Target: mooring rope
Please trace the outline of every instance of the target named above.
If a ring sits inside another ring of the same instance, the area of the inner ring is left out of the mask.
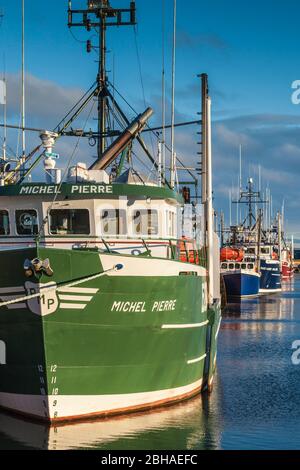
[[[40,287],[40,292],[34,294],[21,297],[5,302],[0,303],[0,308],[6,306],[30,300],[35,298],[42,297],[46,293],[50,292],[55,291],[61,288],[71,288],[89,281],[91,281],[103,276],[107,273],[113,271],[117,271],[123,268],[123,265],[117,264],[112,268],[92,276],[86,277],[77,281],[72,282],[67,284],[58,285],[53,283],[52,286],[47,285],[47,287]]]

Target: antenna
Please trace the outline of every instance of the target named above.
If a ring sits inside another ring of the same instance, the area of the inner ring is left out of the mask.
[[[259,204],[265,204],[269,201],[262,200],[261,195],[259,191],[254,191],[254,183],[253,179],[249,176],[246,191],[241,191],[240,197],[238,201],[233,201],[233,204],[246,204],[248,207],[248,213],[245,219],[242,224],[244,227],[248,219],[248,228],[250,229],[254,226],[256,222],[256,218],[254,214],[253,207]]]
[[[4,124],[3,135],[2,156],[2,161],[6,161],[7,136],[7,104],[6,87],[6,73],[5,54],[4,56],[3,64],[4,66],[3,74],[3,78],[1,81],[1,93],[0,102],[4,107],[3,116]],[[0,9],[0,25],[1,27],[4,16],[2,9]]]
[[[136,6],[135,1],[131,1],[129,8],[112,8],[109,0],[87,0],[87,9],[72,9],[72,0],[68,1],[68,24],[69,28],[74,27],[83,27],[89,32],[93,29],[99,30],[99,41],[97,45],[93,45],[90,39],[87,42],[87,52],[94,50],[98,50],[99,56],[99,60],[97,80],[97,90],[95,94],[98,101],[98,119],[97,152],[98,160],[100,160],[106,148],[106,135],[107,119],[106,114],[109,94],[108,87],[108,82],[106,74],[106,56],[107,52],[106,43],[106,33],[108,27],[119,26],[132,26],[136,24]]]
[[[239,183],[240,193],[242,190],[242,146],[240,143],[239,150]]]
[[[22,131],[22,161],[25,160],[26,156],[25,123],[25,0],[22,0],[22,100],[21,119],[22,125],[21,123]]]
[[[176,163],[176,156],[174,150],[174,136],[175,114],[175,82],[176,60],[176,31],[177,9],[177,0],[173,0],[174,5],[173,18],[173,41],[172,64],[172,98],[171,121],[171,181],[170,179],[171,188],[174,189],[175,185]]]
[[[7,155],[6,156],[7,141],[7,93],[6,78],[6,74],[5,67],[4,65],[3,82],[2,80],[3,92],[3,100],[2,102],[4,106],[4,121],[3,140],[2,152],[3,151],[2,157],[5,162]]]
[[[162,176],[165,180],[166,164],[166,91],[165,70],[165,19],[166,15],[165,6],[165,0],[162,0],[162,172]]]

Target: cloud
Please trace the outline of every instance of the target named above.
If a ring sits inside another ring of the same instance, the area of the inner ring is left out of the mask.
[[[297,229],[300,233],[299,212],[299,199],[298,176],[300,172],[300,145],[299,138],[300,116],[286,115],[259,114],[259,115],[237,116],[233,118],[214,121],[213,126],[213,145],[215,190],[216,198],[215,203],[220,211],[223,207],[224,187],[230,186],[232,181],[237,185],[239,170],[239,145],[242,144],[243,164],[243,182],[250,176],[254,177],[258,187],[258,167],[261,166],[261,172],[263,189],[269,185],[272,195],[274,212],[280,209],[284,198],[285,202],[287,232]],[[225,212],[228,212],[227,207],[225,202]]]
[[[27,124],[31,125],[33,123],[41,128],[48,127],[54,127],[57,123],[72,107],[80,98],[84,93],[82,89],[65,87],[51,81],[41,79],[30,74],[27,74],[25,83],[26,99],[26,108]],[[21,103],[21,78],[19,74],[7,74],[7,104],[8,118],[15,118],[20,115]]]

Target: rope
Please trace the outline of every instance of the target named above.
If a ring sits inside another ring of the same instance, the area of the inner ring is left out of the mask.
[[[22,297],[19,297],[13,300],[12,300],[5,302],[0,303],[0,308],[6,306],[30,300],[36,298],[41,297],[46,293],[50,292],[55,291],[62,287],[64,288],[68,288],[76,286],[84,283],[90,281],[97,279],[102,276],[109,272],[118,270],[117,266],[113,266],[115,267],[109,269],[105,271],[92,276],[86,277],[77,281],[72,282],[68,284],[64,284],[57,286],[56,284],[50,287],[40,287],[40,290],[44,290],[41,292],[34,294]]]

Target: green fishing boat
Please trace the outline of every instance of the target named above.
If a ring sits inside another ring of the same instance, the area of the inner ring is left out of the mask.
[[[175,182],[176,158],[172,152],[171,177],[168,182],[162,162],[148,155],[142,136],[153,111],[149,108],[131,121],[126,118],[109,88],[105,68],[105,31],[112,24],[135,24],[135,5],[133,1],[128,9],[115,9],[106,1],[89,1],[86,10],[73,10],[69,1],[69,26],[97,27],[100,34],[100,49],[99,72],[96,82],[53,131],[40,131],[41,145],[14,163],[2,158],[0,172],[0,407],[50,422],[56,422],[147,409],[186,399],[204,390],[211,390],[216,365],[217,339],[221,321],[220,306],[218,239],[213,230],[212,191],[211,187],[210,102],[207,89],[207,76],[202,76],[202,120],[203,147],[202,204],[191,204],[183,190]],[[67,165],[63,173],[56,166],[55,144],[58,139],[69,135],[97,142],[98,158],[89,168],[86,164]],[[140,143],[156,168],[157,180],[151,180],[133,167],[130,156],[134,140]],[[96,98],[98,105],[98,131],[75,129],[72,125],[81,111],[87,108]],[[107,112],[110,100],[122,118],[124,129],[108,129]],[[43,164],[46,181],[34,182],[28,178],[39,163]],[[107,144],[108,137],[115,137],[111,144]]]

